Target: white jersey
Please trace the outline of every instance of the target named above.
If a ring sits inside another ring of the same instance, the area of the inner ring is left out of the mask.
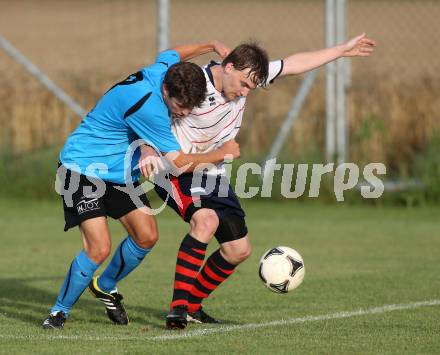
[[[232,101],[227,101],[220,91],[216,91],[213,78],[210,67],[219,63],[212,62],[203,68],[207,84],[207,96],[201,106],[193,109],[189,115],[184,118],[173,120],[172,129],[174,134],[184,153],[205,153],[213,150],[219,147],[228,140],[235,138],[241,126],[244,109],[245,109],[246,97],[239,97]],[[271,61],[269,67],[268,84],[273,82],[275,78],[279,76],[283,68],[283,60]],[[220,163],[216,168],[213,168],[208,171],[209,174],[224,174],[224,169]]]

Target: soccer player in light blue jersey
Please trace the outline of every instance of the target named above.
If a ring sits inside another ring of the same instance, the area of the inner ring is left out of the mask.
[[[206,83],[203,72],[197,65],[183,61],[214,50],[222,57],[226,54],[224,45],[216,41],[204,43],[183,45],[159,54],[154,64],[144,68],[108,90],[81,122],[77,129],[69,136],[60,154],[60,164],[57,175],[61,182],[60,193],[63,198],[65,221],[65,231],[79,225],[84,247],[73,260],[55,302],[43,324],[44,329],[62,329],[69,313],[74,304],[88,286],[94,295],[104,303],[109,318],[117,324],[128,324],[128,319],[122,301],[122,295],[116,290],[116,283],[137,267],[155,244],[158,238],[155,216],[148,212],[150,205],[144,192],[137,196],[142,203],[136,203],[129,191],[138,190],[140,173],[137,164],[140,157],[148,157],[153,149],[140,143],[145,143],[164,154],[179,169],[185,167],[190,170],[199,164],[208,163],[219,163],[226,155],[239,156],[239,145],[232,140],[214,151],[203,154],[183,154],[171,130],[171,119],[183,118],[194,108],[202,103],[206,95]],[[95,271],[111,252],[111,238],[106,216],[118,219],[126,229],[128,235],[117,248],[111,261],[99,278],[93,278]]]

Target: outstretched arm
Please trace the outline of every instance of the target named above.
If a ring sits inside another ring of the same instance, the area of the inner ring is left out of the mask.
[[[216,52],[221,58],[225,58],[230,51],[229,48],[219,41],[213,40],[214,41],[196,43],[186,44],[177,46],[170,49],[177,51],[179,54],[181,61],[185,61],[204,54],[212,52]]]
[[[327,48],[315,51],[298,53],[285,58],[283,61],[284,66],[280,76],[300,74],[312,70],[339,58],[344,57],[353,57],[357,56],[364,57],[368,56],[373,52],[376,42],[366,37],[365,33],[342,44]]]

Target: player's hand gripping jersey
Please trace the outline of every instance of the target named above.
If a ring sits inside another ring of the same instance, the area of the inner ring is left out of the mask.
[[[136,182],[139,178],[139,170],[133,168],[137,165],[139,158],[139,148],[133,154],[131,164],[131,172],[124,171],[124,159],[130,144],[137,139],[141,139],[152,144],[162,152],[179,151],[180,147],[171,131],[171,121],[167,107],[163,99],[161,90],[164,77],[166,72],[170,66],[180,61],[179,54],[172,49],[159,54],[154,64],[131,75],[125,80],[115,85],[108,91],[104,95],[82,121],[78,128],[69,136],[63,149],[60,154],[60,160],[63,165],[72,170],[87,176],[95,175],[102,180],[121,184],[125,183],[124,172]],[[109,171],[99,171],[96,164],[104,164]]]
[[[246,97],[240,97],[232,101],[226,101],[222,93],[216,90],[210,67],[220,63],[212,62],[203,68],[207,84],[207,96],[205,100],[199,108],[194,108],[188,116],[184,119],[174,120],[172,124],[173,131],[184,153],[205,153],[214,150],[228,140],[235,138],[241,126]],[[269,72],[267,84],[272,83],[281,72],[283,68],[283,60],[271,61],[269,67]],[[209,170],[208,174],[224,174],[224,169],[220,163],[217,167]]]

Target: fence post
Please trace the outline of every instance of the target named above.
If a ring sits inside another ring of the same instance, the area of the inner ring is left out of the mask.
[[[336,112],[335,104],[336,98],[336,85],[335,80],[336,70],[336,66],[335,62],[329,62],[325,68],[326,80],[325,97],[326,102],[325,107],[326,105],[325,145],[325,154],[327,162],[333,162],[335,158],[336,144],[335,130]],[[336,18],[335,13],[336,12],[335,5],[335,0],[326,0],[325,13],[325,42],[326,47],[330,47],[336,45],[335,30],[336,26],[335,21]]]
[[[170,23],[169,18],[170,12],[170,8],[169,4],[170,0],[157,0],[157,30],[156,39],[157,51],[160,52],[165,50],[169,48],[169,41]]]
[[[336,61],[336,125],[337,151],[337,162],[341,163],[346,161],[348,157],[347,155],[348,141],[348,127],[346,107],[346,65],[345,58],[341,58]],[[336,0],[336,43],[342,43],[346,40],[345,32],[346,4],[346,0]]]

